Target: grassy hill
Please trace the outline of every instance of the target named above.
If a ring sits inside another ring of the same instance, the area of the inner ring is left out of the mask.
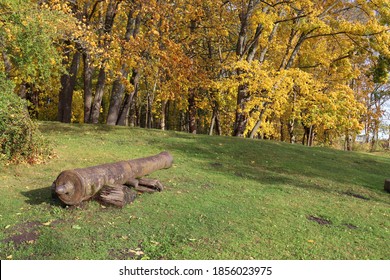
[[[0,259],[11,259],[390,259],[390,194],[383,192],[384,179],[390,177],[390,158],[359,153],[351,153],[323,148],[311,148],[283,143],[223,137],[215,137],[163,131],[87,125],[68,125],[56,123],[42,123],[39,128],[53,144],[57,156],[46,164],[31,166],[24,165],[0,167]],[[63,208],[51,200],[49,187],[62,170],[82,167],[157,154],[164,150],[170,151],[174,158],[174,167],[156,172],[149,177],[161,179],[167,189],[160,193],[142,195],[133,203],[123,208],[104,207],[93,201],[77,207]]]

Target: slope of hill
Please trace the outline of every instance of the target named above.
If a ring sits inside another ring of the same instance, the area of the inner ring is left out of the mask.
[[[54,146],[56,157],[46,164],[31,166],[7,166],[0,169],[0,213],[0,259],[370,259],[390,259],[389,231],[390,227],[390,195],[382,190],[384,179],[390,176],[390,158],[358,153],[351,153],[323,148],[312,148],[275,142],[188,134],[176,132],[89,125],[68,125],[57,123],[41,123],[40,128]],[[123,208],[103,207],[92,201],[77,207],[63,208],[51,200],[49,186],[62,170],[82,167],[157,154],[164,150],[170,151],[174,158],[174,167],[156,172],[149,177],[160,179],[166,186],[166,191],[150,195],[144,194],[133,203]]]

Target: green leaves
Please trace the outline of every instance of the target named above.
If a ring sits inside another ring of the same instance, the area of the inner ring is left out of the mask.
[[[13,83],[6,79],[4,74],[0,72],[0,161],[4,161],[36,163],[43,161],[46,157],[50,155],[51,151],[48,145],[43,138],[37,128],[37,125],[29,117],[26,107],[26,102],[13,93]]]

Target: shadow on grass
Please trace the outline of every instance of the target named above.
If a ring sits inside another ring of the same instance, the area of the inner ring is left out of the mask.
[[[21,194],[27,198],[26,203],[30,204],[31,205],[39,205],[43,203],[46,203],[55,206],[62,206],[62,205],[59,199],[52,196],[51,187],[52,186],[26,191],[22,191]]]
[[[75,134],[80,135],[80,133],[87,132],[103,131],[108,132],[118,130],[118,126],[112,126],[104,124],[73,124],[71,125],[59,122],[41,122],[40,121],[39,126],[40,131],[46,134],[50,134],[52,132],[58,133]],[[52,129],[55,128],[54,130]]]

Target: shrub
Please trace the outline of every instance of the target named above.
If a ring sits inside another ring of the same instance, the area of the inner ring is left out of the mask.
[[[38,129],[37,124],[31,120],[26,108],[26,101],[15,95],[12,91],[13,87],[12,83],[6,80],[0,72],[0,162],[12,162],[17,163],[21,162],[34,163],[42,162],[50,156],[51,150],[47,141],[46,142]]]

